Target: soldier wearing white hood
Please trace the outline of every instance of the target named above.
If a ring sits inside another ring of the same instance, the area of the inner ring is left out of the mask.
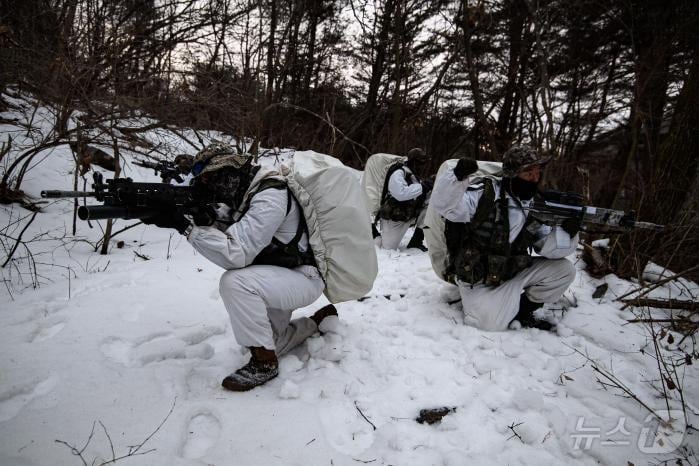
[[[503,179],[486,178],[478,186],[469,186],[468,177],[479,169],[475,160],[461,158],[453,169],[447,169],[437,178],[430,202],[435,211],[446,220],[445,233],[448,252],[448,272],[459,287],[466,324],[485,330],[504,331],[515,318],[524,326],[549,330],[553,327],[549,322],[535,319],[533,313],[545,303],[557,301],[573,281],[576,273],[573,264],[564,257],[574,253],[578,240],[579,222],[572,220],[553,228],[540,224],[528,215],[527,208],[538,190],[542,167],[550,160],[528,146],[513,146],[503,156]],[[531,257],[532,248],[542,257]]]
[[[200,254],[226,270],[221,278],[219,289],[230,319],[235,337],[239,344],[250,349],[251,357],[248,363],[225,378],[222,383],[224,388],[234,391],[246,391],[265,383],[278,375],[278,357],[300,344],[315,332],[324,318],[338,313],[333,305],[325,306],[309,318],[304,317],[291,320],[291,314],[295,309],[310,305],[323,293],[324,283],[317,268],[309,245],[307,229],[300,206],[280,176],[253,164],[250,155],[239,155],[232,146],[217,141],[199,152],[192,167],[193,187],[213,192],[225,202],[224,206],[206,215],[195,216],[193,223],[180,213],[166,212],[143,221],[160,227],[177,229]]]
[[[433,184],[428,180],[421,180],[416,174],[431,160],[423,149],[413,148],[407,152],[407,162],[394,164],[387,173],[380,206],[377,216],[379,220],[381,241],[379,246],[385,249],[397,249],[403,237],[411,225],[415,225],[414,233],[406,247],[410,248],[417,248],[423,251],[427,250],[423,243],[424,235],[422,229],[425,213],[425,203]]]

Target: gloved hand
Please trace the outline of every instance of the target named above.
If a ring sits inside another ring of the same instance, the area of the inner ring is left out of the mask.
[[[190,224],[189,220],[186,219],[183,214],[180,213],[175,210],[164,210],[151,217],[141,219],[142,223],[149,225],[154,225],[161,228],[172,228],[177,230],[180,234],[184,234],[185,231]]]
[[[561,228],[573,238],[581,229],[581,223],[579,219],[573,218],[566,218],[561,224]]]
[[[195,213],[192,218],[194,224],[198,226],[210,226],[214,223],[217,218],[216,211],[212,205],[208,205],[203,208]]]
[[[434,181],[430,179],[423,179],[425,180],[421,180],[422,190],[423,193],[428,193],[432,190],[434,185]]]
[[[455,176],[457,180],[461,181],[478,170],[478,166],[476,161],[472,159],[460,158],[455,167],[453,171]]]

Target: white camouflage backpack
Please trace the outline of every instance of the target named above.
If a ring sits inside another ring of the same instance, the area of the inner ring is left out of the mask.
[[[390,167],[396,163],[407,161],[406,157],[391,154],[381,153],[371,155],[368,159],[361,179],[361,183],[367,198],[367,203],[370,215],[375,217],[381,205],[381,199],[385,182],[385,179]]]
[[[424,233],[432,266],[435,272],[442,280],[449,281],[446,272],[448,261],[448,253],[445,235],[445,219],[435,211],[432,205],[428,205],[427,212],[426,211]],[[498,162],[484,161],[477,161],[478,167],[478,171],[468,177],[469,185],[476,185],[485,178],[500,178],[502,175],[502,163]],[[453,169],[458,161],[458,159],[451,159],[442,163],[437,174],[437,179],[448,169]]]
[[[333,157],[311,151],[299,151],[294,154],[290,169],[283,170],[288,187],[300,205],[305,217],[310,242],[319,271],[325,282],[325,295],[331,304],[360,298],[372,289],[378,270],[378,265],[365,196],[352,170]]]

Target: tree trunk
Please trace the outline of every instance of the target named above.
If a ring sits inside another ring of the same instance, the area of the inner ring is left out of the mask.
[[[518,72],[524,72],[521,68],[523,44],[523,37],[524,21],[527,11],[526,6],[522,0],[515,0],[507,4],[507,8],[509,20],[508,33],[508,37],[510,44],[507,74],[507,80],[504,91],[504,98],[501,110],[498,116],[496,142],[498,145],[498,151],[503,152],[509,147],[512,136],[509,131],[510,125],[509,123],[513,112],[516,113],[516,107],[514,102],[518,93],[517,82]]]
[[[644,268],[648,261],[654,258],[667,258],[678,263],[686,259],[685,254],[676,254],[674,250],[678,247],[686,248],[688,254],[692,249],[691,243],[697,243],[696,234],[687,240],[677,241],[678,236],[686,236],[687,229],[696,224],[692,215],[687,223],[681,216],[682,209],[688,199],[696,180],[699,148],[699,61],[696,48],[695,49],[690,72],[678,97],[669,132],[658,146],[657,159],[652,165],[653,169],[648,176],[650,182],[639,210],[641,219],[666,225],[665,231],[654,235],[636,233],[620,239],[617,252],[618,260],[617,273],[621,276],[630,276]],[[674,264],[660,264],[670,266]]]
[[[632,191],[633,197],[627,201],[632,203],[633,207],[639,208],[646,191],[656,189],[648,184],[653,183],[652,174],[655,170],[661,126],[669,81],[669,60],[673,46],[673,38],[668,31],[672,31],[674,16],[665,5],[636,5],[632,4],[628,13],[634,26],[631,31],[635,57],[635,71],[634,94],[626,140],[614,169],[610,171],[610,175],[619,180],[610,202],[613,207],[628,208],[621,196],[626,191]],[[637,177],[631,178],[634,173]]]
[[[481,143],[485,142],[486,137],[489,145],[489,156],[490,158],[499,156],[491,126],[487,120],[484,110],[483,99],[480,88],[478,70],[472,47],[472,38],[473,32],[472,27],[469,21],[469,6],[467,0],[463,2],[465,6],[461,20],[461,26],[463,33],[465,44],[466,63],[476,116],[473,131],[474,136],[473,140],[480,158],[484,158],[480,153]]]
[[[269,106],[272,102],[275,77],[275,65],[274,61],[275,53],[275,37],[277,22],[277,7],[276,0],[270,0],[270,26],[267,53],[267,72],[266,95],[266,106]]]

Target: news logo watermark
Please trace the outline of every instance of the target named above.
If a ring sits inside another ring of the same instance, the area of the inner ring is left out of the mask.
[[[627,418],[623,416],[609,423],[606,428],[586,422],[585,417],[578,417],[574,431],[570,436],[573,440],[573,450],[589,450],[598,442],[600,446],[609,447],[623,447],[635,446],[639,451],[649,454],[662,454],[674,452],[681,444],[686,433],[686,425],[684,421],[684,413],[680,410],[660,410],[656,412],[661,419],[652,414],[648,415],[640,426],[629,428]]]

